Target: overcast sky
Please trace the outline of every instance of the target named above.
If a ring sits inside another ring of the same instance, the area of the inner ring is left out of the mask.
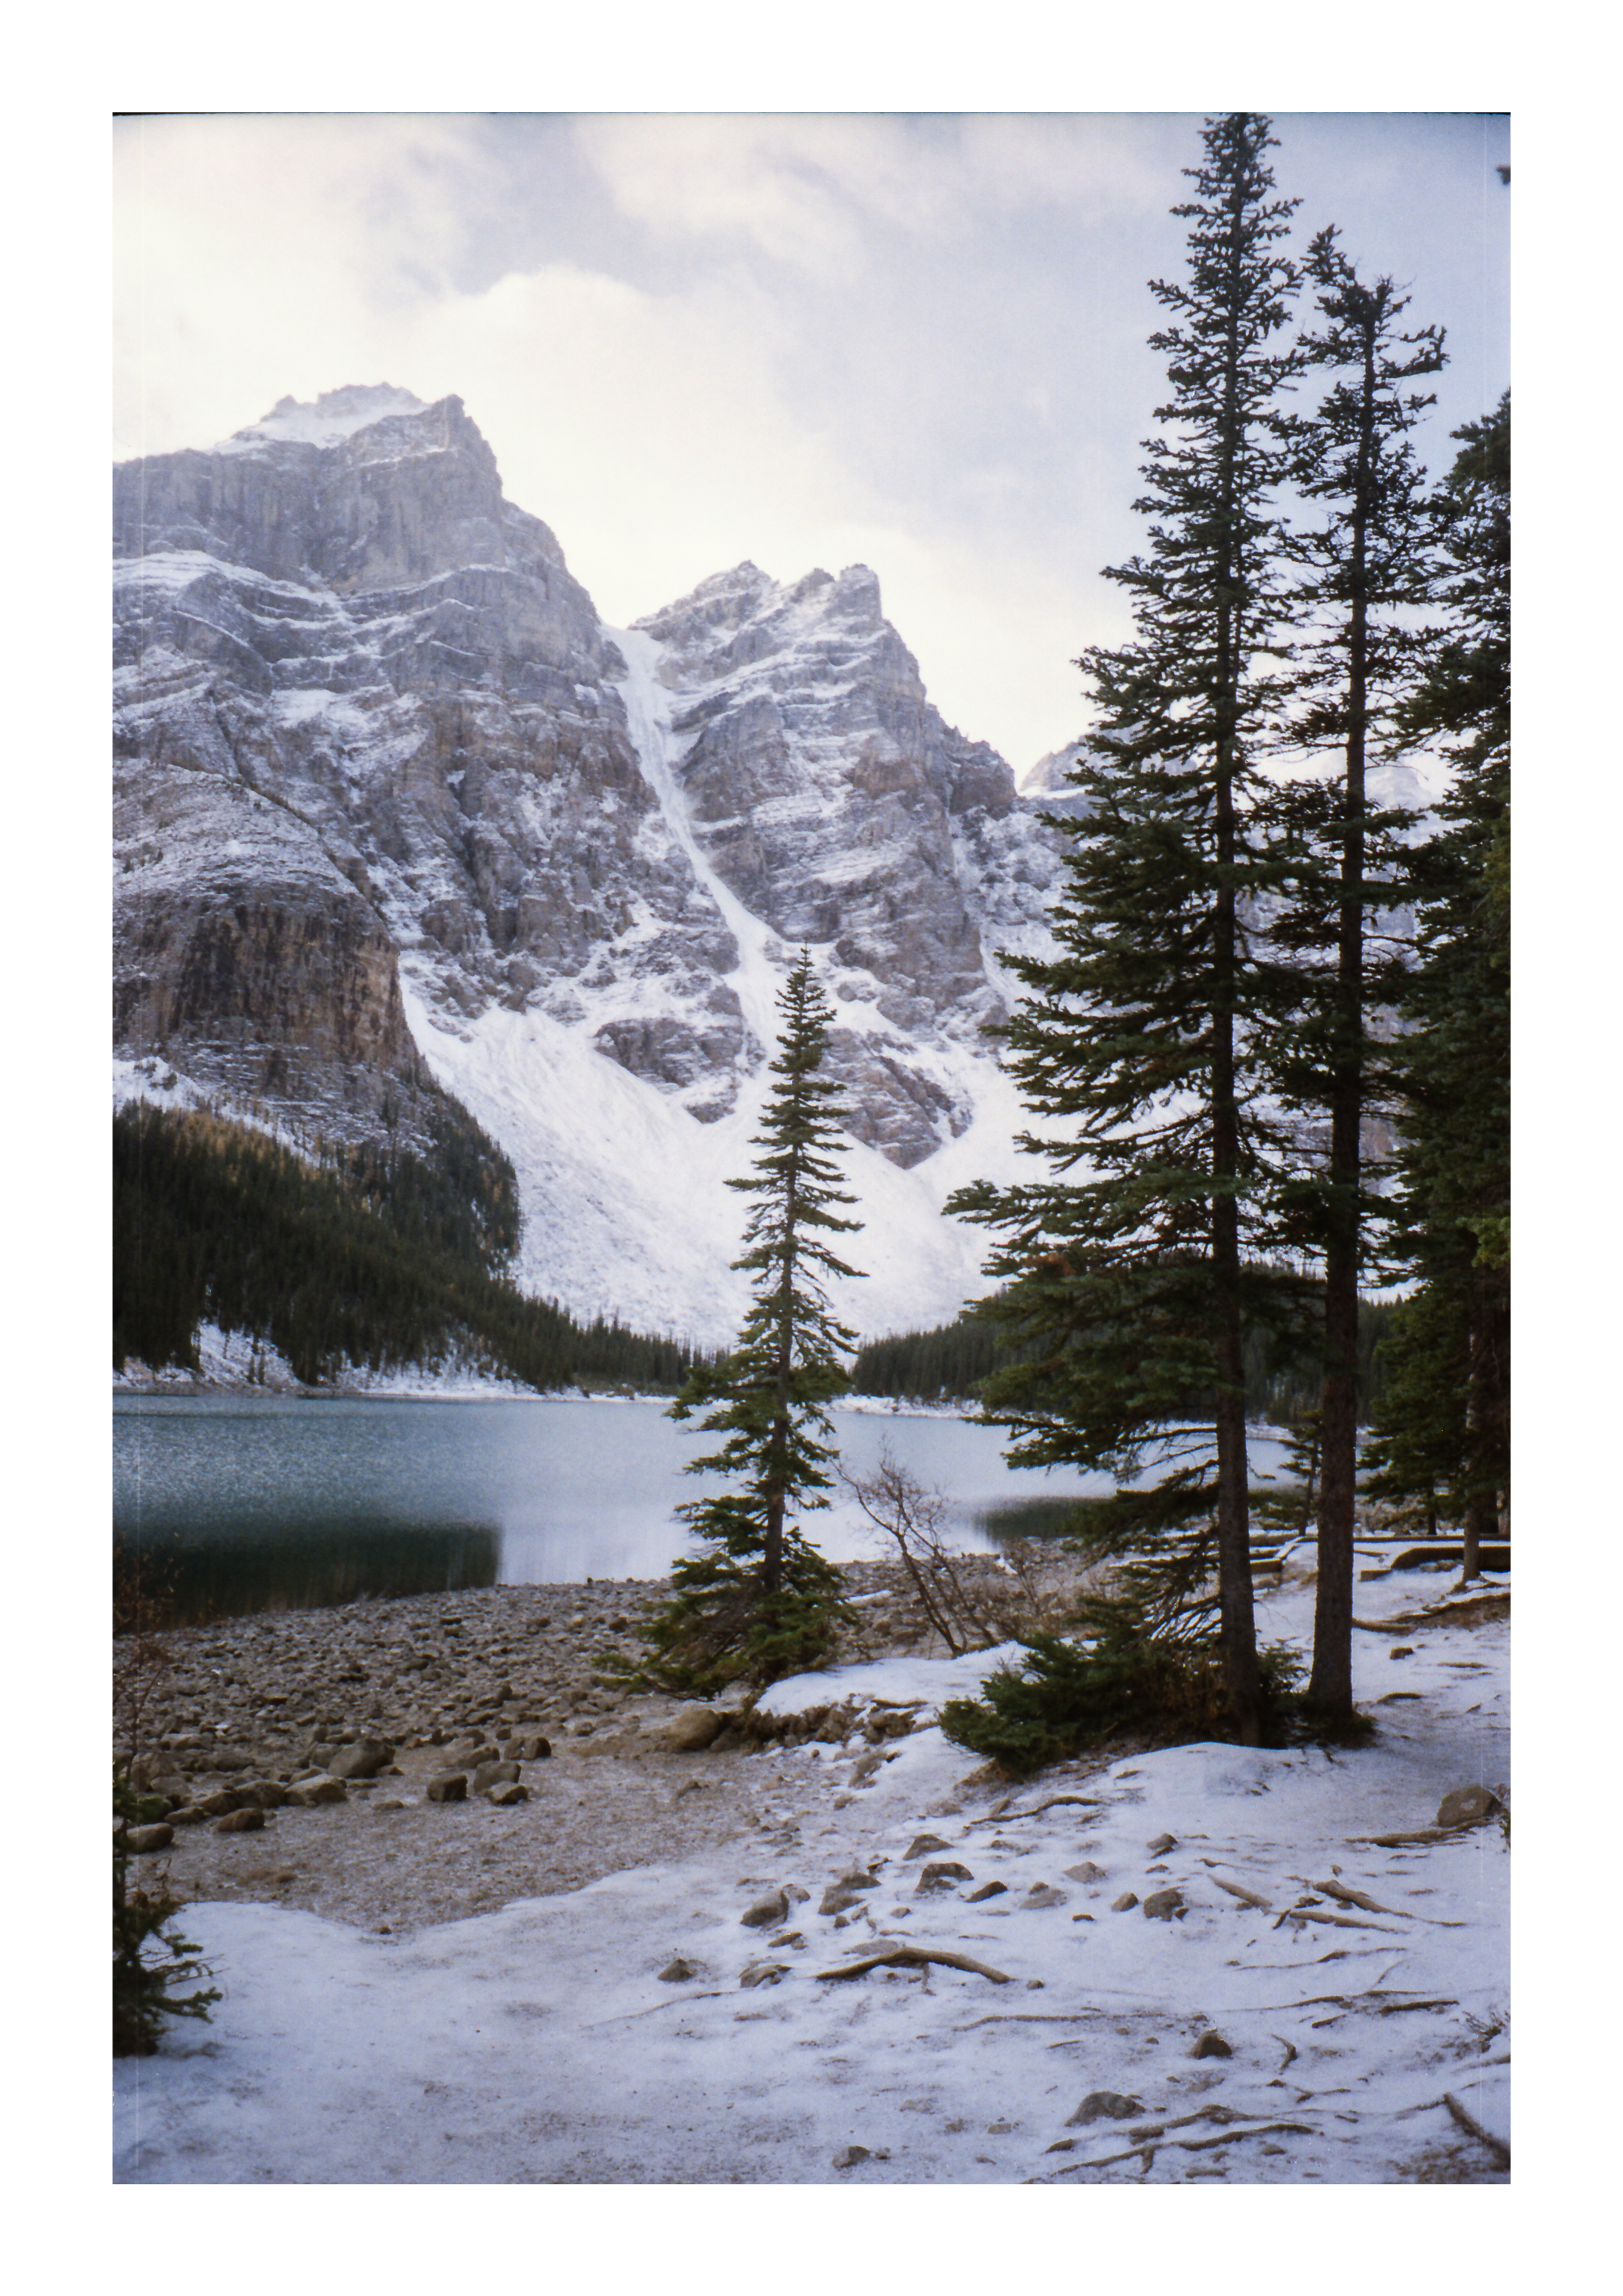
[[[150,117],[117,125],[115,168],[115,454],[205,446],[261,417],[279,398],[385,380],[430,399],[455,391],[494,447],[509,498],[546,520],[606,620],[630,622],[746,557],[779,579],[865,561],[944,716],[1024,768],[1083,724],[1077,652],[1125,633],[1122,594],[1099,572],[1142,545],[1136,474],[1165,377],[1146,340],[1161,318],[1147,282],[1181,273],[1185,226],[1169,214],[1199,155],[1199,116],[1177,114],[285,115]],[[1445,324],[1452,357],[1421,447],[1436,467],[1453,455],[1448,430],[1492,408],[1509,380],[1510,124],[1487,114],[1279,114],[1278,191],[1299,199],[1298,247],[1331,221],[1356,264],[1411,285],[1410,322]]]

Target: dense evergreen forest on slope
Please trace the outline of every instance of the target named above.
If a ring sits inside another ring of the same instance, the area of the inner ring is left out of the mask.
[[[853,1381],[857,1393],[923,1402],[964,1401],[972,1398],[979,1384],[1007,1359],[999,1341],[999,1327],[968,1310],[951,1324],[930,1330],[887,1337],[864,1345],[854,1360]],[[1248,1334],[1244,1352],[1247,1419],[1289,1426],[1317,1406],[1321,1376],[1314,1362],[1281,1368],[1263,1335]],[[1358,1402],[1360,1421],[1367,1419],[1382,1391],[1381,1347],[1399,1302],[1360,1300],[1358,1340]],[[1190,1414],[1194,1415],[1199,1398],[1190,1398]]]
[[[518,1242],[517,1186],[509,1163],[490,1143],[456,1136],[433,1165],[407,1152],[341,1148],[318,1168],[253,1130],[201,1111],[171,1111],[136,1103],[114,1114],[114,1370],[133,1357],[152,1368],[197,1368],[197,1328],[207,1321],[277,1349],[303,1384],[326,1384],[349,1366],[385,1372],[460,1354],[539,1390],[601,1382],[675,1389],[695,1364],[691,1349],[599,1320],[584,1327],[552,1304],[525,1298],[502,1272]]]

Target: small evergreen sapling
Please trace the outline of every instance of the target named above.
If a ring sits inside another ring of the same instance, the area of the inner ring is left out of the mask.
[[[727,1184],[753,1197],[744,1253],[733,1265],[755,1279],[752,1303],[735,1348],[717,1364],[698,1368],[671,1410],[680,1420],[704,1408],[703,1427],[725,1438],[719,1448],[690,1463],[688,1472],[719,1472],[733,1480],[732,1490],[688,1504],[680,1510],[705,1542],[702,1551],[673,1566],[674,1595],[650,1628],[651,1674],[673,1686],[705,1694],[740,1677],[761,1684],[826,1663],[847,1612],[839,1575],[798,1529],[795,1513],[826,1506],[832,1480],[828,1405],[851,1387],[842,1356],[855,1336],[831,1316],[823,1279],[860,1275],[830,1250],[826,1237],[861,1226],[832,1209],[855,1201],[836,1185],[835,1110],[839,1086],[821,1074],[831,1015],[803,948],[779,1001],[781,1033],[752,1174]]]

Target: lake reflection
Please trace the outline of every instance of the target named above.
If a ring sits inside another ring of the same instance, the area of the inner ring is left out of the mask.
[[[177,1605],[184,1615],[221,1614],[500,1583],[562,1583],[663,1576],[689,1543],[675,1507],[720,1484],[684,1476],[686,1463],[716,1442],[691,1423],[673,1423],[659,1403],[233,1397],[114,1398],[114,1529],[130,1545],[173,1567]],[[871,1472],[885,1447],[921,1480],[948,1493],[955,1543],[985,1551],[1012,1534],[1052,1529],[1051,1502],[1107,1491],[1106,1478],[1011,1472],[1003,1461],[1001,1431],[950,1418],[836,1412],[842,1464],[855,1475]],[[836,1491],[835,1505],[806,1521],[820,1549],[837,1562],[880,1553],[878,1537],[851,1501]],[[1026,1513],[1035,1500],[1046,1521]]]

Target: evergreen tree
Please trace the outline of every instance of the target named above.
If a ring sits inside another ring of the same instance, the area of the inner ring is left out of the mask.
[[[738,1268],[754,1277],[753,1300],[735,1349],[717,1364],[696,1370],[671,1411],[680,1420],[705,1408],[703,1428],[726,1437],[717,1450],[690,1463],[689,1472],[721,1472],[736,1488],[680,1509],[706,1542],[702,1552],[674,1565],[675,1595],[648,1632],[660,1678],[704,1693],[742,1674],[762,1682],[826,1662],[844,1611],[838,1571],[820,1554],[793,1519],[796,1512],[826,1506],[831,1485],[828,1404],[851,1386],[841,1356],[855,1335],[832,1318],[823,1278],[860,1274],[835,1256],[825,1238],[861,1226],[831,1209],[855,1200],[837,1187],[834,1111],[839,1086],[821,1074],[831,1015],[803,948],[779,1001],[781,1033],[752,1174],[727,1184],[754,1197]]]
[[[1444,364],[1440,331],[1399,332],[1406,302],[1387,277],[1362,283],[1329,228],[1313,241],[1306,270],[1316,289],[1321,324],[1300,345],[1307,365],[1331,369],[1333,381],[1313,414],[1292,422],[1295,485],[1325,516],[1286,538],[1298,577],[1299,653],[1290,740],[1314,754],[1333,744],[1341,760],[1337,778],[1287,784],[1270,810],[1295,843],[1298,864],[1273,936],[1303,965],[1303,1002],[1278,1055],[1282,1095],[1329,1132],[1320,1170],[1294,1193],[1303,1237],[1324,1268],[1314,1645],[1307,1702],[1327,1717],[1350,1717],[1360,1277],[1368,1224],[1384,1210],[1362,1169],[1362,1134],[1369,1114],[1387,1106],[1380,1048],[1368,1025],[1371,1001],[1390,1004],[1402,978],[1402,955],[1388,933],[1372,939],[1372,911],[1395,905],[1396,832],[1407,818],[1370,808],[1366,769],[1398,744],[1394,715],[1412,668],[1413,643],[1405,619],[1429,600],[1435,566],[1429,490],[1407,437],[1432,399],[1404,387]]]
[[[1403,1374],[1383,1402],[1372,1457],[1390,1495],[1421,1497],[1441,1483],[1462,1526],[1465,1577],[1477,1574],[1480,1543],[1508,1501],[1510,1468],[1510,403],[1508,392],[1494,414],[1454,433],[1462,444],[1444,489],[1450,621],[1432,640],[1425,670],[1405,711],[1414,737],[1434,736],[1454,770],[1439,833],[1415,858],[1419,955],[1402,1007],[1407,1028],[1402,1044],[1401,1227],[1393,1253],[1394,1270],[1417,1279],[1421,1292],[1405,1316]],[[1441,1411],[1435,1390],[1452,1382],[1455,1407]]]
[[[1278,338],[1298,280],[1279,247],[1295,203],[1274,199],[1267,121],[1239,113],[1207,124],[1195,199],[1174,210],[1190,222],[1187,283],[1151,283],[1171,324],[1154,336],[1173,387],[1144,469],[1149,554],[1108,571],[1133,598],[1135,635],[1126,645],[1084,655],[1101,717],[1092,750],[1071,776],[1091,801],[1082,819],[1054,824],[1072,839],[1067,888],[1051,919],[1058,957],[1013,962],[1030,991],[1008,1026],[1012,1066],[1029,1107],[1066,1128],[1019,1144],[1054,1167],[1052,1181],[963,1191],[950,1208],[1002,1234],[990,1267],[1009,1288],[989,1309],[1032,1360],[998,1373],[984,1391],[987,1414],[1016,1431],[1013,1461],[1131,1470],[1196,1395],[1213,1398],[1208,1437],[1183,1453],[1157,1492],[1124,1495],[1116,1514],[1140,1538],[1215,1508],[1223,1671],[1233,1728],[1255,1742],[1261,1714],[1249,1559],[1243,1334],[1277,1316],[1283,1286],[1260,1264],[1276,1239],[1285,1142],[1266,1097],[1256,1047],[1278,1021],[1279,979],[1251,922],[1276,873],[1255,832],[1256,766],[1279,691],[1278,523],[1271,504],[1287,470],[1281,401],[1295,363]]]

